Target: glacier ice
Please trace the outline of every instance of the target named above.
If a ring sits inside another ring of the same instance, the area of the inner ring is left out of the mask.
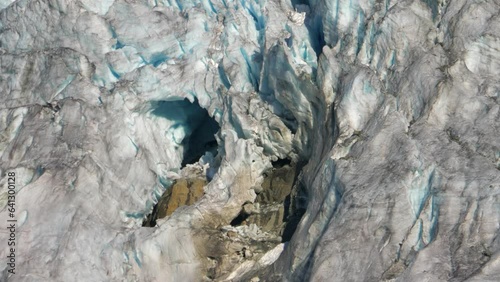
[[[500,3],[496,1],[450,0],[368,1],[334,0],[100,0],[0,0],[0,102],[0,220],[7,221],[7,172],[16,172],[16,216],[18,221],[16,275],[7,273],[7,244],[0,249],[2,281],[244,281],[499,281],[500,177],[500,108],[498,101],[500,90]],[[247,204],[255,203],[266,175],[277,161],[287,159],[299,166],[287,213],[294,213],[295,200],[303,199],[305,211],[289,242],[274,241],[255,225],[229,226]],[[193,205],[182,207],[150,229],[141,225],[160,197],[177,179],[194,176],[207,178],[203,197]],[[6,242],[8,233],[0,233],[0,242]]]

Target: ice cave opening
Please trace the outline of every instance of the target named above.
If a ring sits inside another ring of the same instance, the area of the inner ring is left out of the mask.
[[[215,135],[220,129],[219,124],[208,114],[207,110],[201,107],[196,99],[192,103],[187,99],[175,101],[164,101],[154,102],[152,114],[167,119],[174,122],[174,124],[169,131],[173,140],[183,148],[183,160],[180,166],[184,167],[188,164],[196,163],[205,153],[210,152],[216,157],[218,145]],[[177,139],[179,130],[182,132],[180,140]]]
[[[151,113],[155,116],[167,119],[173,123],[167,132],[167,136],[183,150],[183,158],[181,164],[181,170],[189,164],[194,164],[198,162],[202,156],[206,156],[210,155],[213,159],[218,153],[218,144],[215,136],[220,129],[219,124],[208,114],[207,110],[201,107],[196,99],[192,102],[186,99],[183,100],[154,102]],[[194,204],[204,193],[204,187],[211,178],[209,174],[210,168],[205,175],[201,175],[189,177],[182,177],[174,181],[171,186],[167,188],[163,195],[159,198],[157,203],[153,208],[152,213],[147,216],[142,225],[150,228],[156,226],[156,220],[167,216],[171,214],[179,207]]]

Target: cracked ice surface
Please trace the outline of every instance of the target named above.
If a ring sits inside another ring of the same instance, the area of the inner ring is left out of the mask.
[[[500,90],[500,3],[496,1],[375,1],[321,0],[163,1],[19,0],[0,2],[0,155],[1,189],[0,196],[0,221],[7,218],[6,172],[16,171],[18,233],[17,272],[12,281],[203,281],[207,254],[197,230],[210,226],[228,225],[245,203],[255,201],[255,188],[263,182],[263,173],[277,158],[307,163],[298,179],[308,192],[308,207],[291,241],[272,250],[264,263],[248,263],[236,266],[227,278],[245,282],[257,276],[262,281],[373,281],[395,279],[399,281],[500,281],[500,185],[500,107],[498,101]],[[141,228],[142,220],[180,172],[185,147],[180,139],[189,138],[196,114],[171,119],[155,115],[155,104],[185,100],[198,103],[220,125],[217,173],[205,188],[205,196],[193,206],[181,208],[153,228]],[[2,281],[7,279],[6,264],[2,263]],[[0,257],[5,258],[8,249],[1,247]],[[0,241],[6,242],[7,233],[0,233]]]

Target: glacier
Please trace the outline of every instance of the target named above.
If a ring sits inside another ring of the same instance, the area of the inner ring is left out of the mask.
[[[0,189],[0,221],[8,224],[8,173],[16,173],[16,274],[8,273],[8,232],[0,232],[0,281],[500,281],[500,104],[500,2],[472,0],[108,0],[4,0],[0,2]],[[200,198],[190,199],[165,218],[157,218],[152,227],[142,226],[168,192],[170,201],[192,197],[192,183],[202,183]],[[186,179],[189,187],[178,186]]]

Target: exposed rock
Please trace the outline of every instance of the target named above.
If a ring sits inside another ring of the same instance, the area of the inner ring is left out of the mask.
[[[254,266],[267,253],[272,250],[283,241],[282,236],[289,219],[294,212],[290,204],[297,173],[297,164],[291,164],[279,165],[265,172],[265,178],[254,203],[244,203],[239,214],[231,223],[232,226],[225,226],[219,229],[212,228],[207,225],[202,229],[198,231],[198,235],[203,234],[199,246],[207,256],[208,260],[204,265],[206,277],[218,281],[231,281],[233,276],[241,272],[243,273]],[[210,240],[210,244],[206,245],[204,240]],[[286,210],[290,210],[287,217]]]
[[[500,21],[498,0],[384,0],[244,0],[240,1],[162,0],[0,0],[0,222],[9,219],[8,177],[15,172],[16,274],[9,273],[8,248],[0,247],[0,281],[196,281],[207,280],[292,282],[313,281],[500,281],[500,135]],[[151,228],[142,228],[145,216],[152,212],[168,215]],[[278,169],[288,162],[302,164],[293,185],[289,173]],[[12,233],[0,232],[0,242],[7,242]],[[208,179],[207,185],[188,182],[193,178]],[[154,208],[166,189],[165,198]]]
[[[188,205],[192,205],[202,197],[204,193],[204,187],[207,183],[206,179],[198,178],[190,178],[186,179],[182,178],[176,181],[171,187],[167,189],[158,202],[151,215],[148,216],[144,223],[144,226],[156,226],[156,219],[161,219],[172,214],[177,208]]]
[[[283,203],[286,197],[290,195],[294,182],[296,175],[296,165],[288,166],[290,165],[286,165],[278,168],[274,168],[270,171],[266,172],[267,176],[262,184],[262,192],[259,193],[257,197],[256,202],[262,204],[270,204]]]
[[[282,166],[278,166],[265,173],[267,175],[264,179],[261,189],[258,194],[253,208],[253,212],[248,213],[245,208],[247,205],[243,206],[242,212],[248,215],[242,223],[247,225],[251,224],[255,224],[260,227],[263,231],[272,233],[281,237],[289,220],[291,220],[293,215],[302,216],[303,212],[297,210],[295,201],[297,200],[293,191],[299,189],[299,184],[295,182],[298,172],[298,168],[296,164],[287,164]],[[296,184],[295,189],[293,184]]]
[[[259,213],[251,215],[242,223],[246,225],[255,224],[260,227],[263,231],[270,232],[280,235],[284,227],[285,214],[284,213],[284,203],[279,204],[262,205],[260,206]]]
[[[200,236],[200,241],[197,242],[199,250],[203,250],[202,254],[205,254],[207,259],[203,267],[203,272],[205,277],[217,281],[225,281],[230,273],[240,266],[246,264],[253,265],[270,250],[280,243],[281,239],[279,237],[263,231],[254,224],[236,227],[228,226],[217,229],[204,228],[197,231],[197,235]]]

